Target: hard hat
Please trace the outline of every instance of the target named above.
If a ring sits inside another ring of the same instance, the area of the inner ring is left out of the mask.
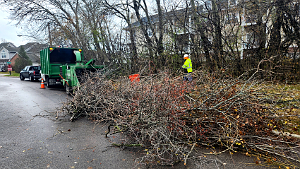
[[[189,55],[188,54],[184,54],[184,59],[188,59],[189,57]]]

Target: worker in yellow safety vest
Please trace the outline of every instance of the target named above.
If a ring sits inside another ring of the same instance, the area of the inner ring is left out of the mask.
[[[184,57],[185,61],[183,65],[182,64],[182,68],[184,68],[186,75],[184,76],[184,80],[187,80],[192,81],[192,75],[191,77],[192,69],[192,63],[190,58],[188,54],[184,54]]]

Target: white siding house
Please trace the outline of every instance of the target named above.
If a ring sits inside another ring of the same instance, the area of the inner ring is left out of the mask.
[[[5,65],[7,65],[7,61],[8,63],[10,59],[17,53],[18,49],[15,45],[9,42],[7,43],[1,43],[0,46],[0,68]]]

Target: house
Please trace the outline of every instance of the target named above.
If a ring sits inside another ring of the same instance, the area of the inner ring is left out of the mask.
[[[16,59],[20,57],[18,53],[19,49],[20,51],[20,47],[21,46],[17,47],[13,44],[14,43],[8,42],[4,43],[1,43],[0,46],[0,68],[1,68],[6,65],[7,65],[7,62],[11,62],[11,65],[14,66]],[[39,65],[40,63],[40,57],[39,59],[40,51],[43,49],[47,47],[47,45],[45,44],[41,44],[36,42],[33,42],[22,45],[27,55],[32,62],[33,65]]]
[[[256,53],[255,50],[262,46],[266,49],[271,45],[269,41],[271,32],[270,31],[273,26],[273,22],[272,18],[269,18],[274,10],[273,8],[261,8],[259,12],[257,6],[253,5],[253,1],[243,0],[225,0],[223,1],[217,1],[218,15],[220,23],[218,23],[221,30],[221,39],[223,54],[230,57],[233,55],[239,56],[241,59],[245,59],[248,55],[250,57]],[[205,35],[210,44],[208,45],[212,47],[216,36],[215,26],[217,25],[213,17],[214,13],[211,0],[205,0],[196,7],[196,13],[199,20],[193,20],[193,13],[191,7],[187,8],[170,11],[163,13],[163,24],[164,28],[163,46],[165,50],[172,51],[179,53],[193,53],[199,57],[198,60],[205,61],[205,58],[201,55],[204,51],[203,46],[207,45],[201,37],[201,33],[197,29],[197,22],[202,29],[203,35]],[[141,30],[141,23],[132,15],[132,22],[131,26],[134,31],[134,35],[138,53],[144,53],[148,50],[146,40],[144,34]],[[151,39],[153,44],[155,44],[155,39],[159,38],[158,23],[158,14],[149,16],[150,20],[149,22],[147,17],[141,18],[141,22],[145,25],[148,34]],[[289,50],[288,49],[289,54],[296,51],[297,44],[291,44]],[[197,47],[202,48],[197,51],[193,51]],[[210,48],[209,53],[215,52]],[[285,36],[281,30],[281,36]],[[128,27],[124,29],[128,31]],[[232,58],[225,58],[229,60]]]
[[[35,42],[31,42],[29,43],[28,43],[24,45],[22,45],[27,55],[32,62],[32,65],[40,65],[40,51],[45,48],[49,46],[46,44],[42,44]]]
[[[10,59],[9,63],[10,61],[13,68],[15,65],[16,60],[20,57],[18,53],[17,53]]]
[[[199,17],[197,21],[193,20],[193,13],[191,8],[186,8],[169,11],[163,13],[163,17],[164,33],[163,41],[164,49],[179,51],[179,53],[192,53],[193,44],[199,45],[203,45],[203,42],[199,39],[201,39],[195,23],[199,22],[203,28],[203,31],[209,42],[212,43],[214,30],[213,29],[212,22],[207,19],[211,15],[212,11],[212,4],[211,0],[204,0],[202,4],[196,7],[196,13],[198,17]],[[238,20],[245,17],[239,15],[239,13],[236,14],[237,11],[230,12],[226,15],[229,10],[226,7],[226,13],[225,11],[225,7],[229,5],[229,1],[231,4],[231,11],[233,5],[237,5],[237,1],[230,2],[234,0],[220,1],[221,4],[217,6],[224,8],[224,10],[220,10],[220,14],[223,18],[224,23],[222,23],[223,32],[221,33],[228,32],[224,30],[229,27],[225,26],[239,21]],[[144,34],[140,29],[141,23],[137,21],[136,17],[132,16],[132,26],[134,30],[135,43],[137,47],[138,53],[142,53],[147,50],[147,46],[145,41]],[[149,16],[150,20],[149,22],[147,17],[141,18],[141,22],[146,26],[147,32],[150,38],[155,42],[155,38],[159,36],[158,31],[158,26],[159,18],[158,14]],[[128,31],[128,27],[124,29]]]
[[[168,12],[163,14],[164,20],[164,35],[163,40],[164,48],[172,50],[173,49],[182,51],[186,52],[190,52],[190,48],[188,46],[188,41],[190,38],[190,34],[189,30],[184,28],[184,24],[186,17],[185,18],[186,13],[186,9],[177,10]],[[143,53],[147,51],[147,46],[144,34],[140,28],[141,24],[133,14],[132,19],[132,23],[131,25],[134,32],[135,41],[138,53]],[[145,25],[147,33],[153,42],[155,41],[155,36],[159,36],[158,29],[158,23],[159,21],[158,14],[149,16],[150,22],[147,17],[141,18],[142,23]],[[125,30],[129,31],[129,27],[126,27]],[[190,18],[187,20],[190,21]]]
[[[1,54],[0,61],[0,67],[2,67],[8,64],[6,63],[9,62],[11,58],[12,58],[16,55],[19,48],[17,48],[14,44],[10,42],[5,42],[7,43],[1,43],[0,46],[0,56]]]

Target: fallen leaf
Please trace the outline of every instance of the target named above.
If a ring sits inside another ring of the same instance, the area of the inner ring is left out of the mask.
[[[87,169],[92,169],[92,167],[88,167]]]

